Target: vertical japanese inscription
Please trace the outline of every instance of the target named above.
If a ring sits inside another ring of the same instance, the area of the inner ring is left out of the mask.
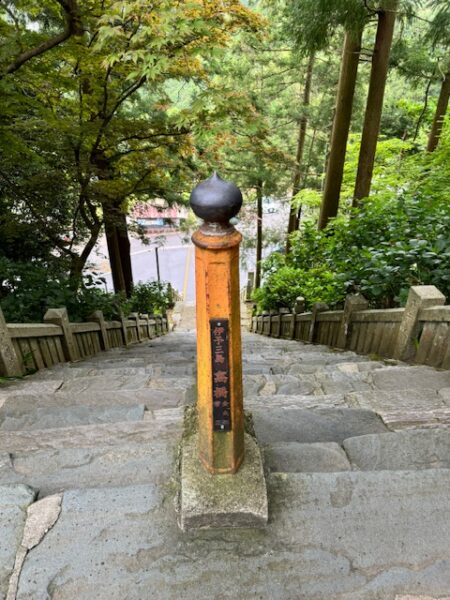
[[[213,413],[213,431],[231,431],[230,381],[229,352],[229,324],[227,319],[210,319],[211,346],[212,366],[212,391]]]

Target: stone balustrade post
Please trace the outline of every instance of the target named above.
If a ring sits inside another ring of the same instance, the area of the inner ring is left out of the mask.
[[[198,450],[200,459],[206,469],[212,474],[235,473],[241,466],[244,456],[244,425],[242,379],[239,262],[239,246],[242,236],[228,221],[238,213],[242,204],[242,194],[234,184],[224,181],[215,174],[201,183],[191,193],[191,206],[195,214],[205,221],[192,237],[195,246],[197,343],[198,384],[197,412],[198,416]]]
[[[149,319],[149,315],[146,313],[144,313],[140,315],[140,318],[146,322],[145,326],[146,332],[146,336],[149,340],[150,338]]]
[[[127,319],[124,316],[122,312],[121,311],[119,319],[121,324],[122,335],[123,339],[123,345],[127,347],[128,345],[129,347],[130,343],[128,337],[128,328],[126,323]]]
[[[63,333],[62,342],[62,346],[65,357],[67,361],[72,362],[79,360],[77,348],[69,320],[67,309],[65,308],[54,308],[48,309],[44,316],[44,322],[56,324],[61,328]]]
[[[328,311],[328,305],[319,301],[318,303],[313,304],[312,308],[312,312],[309,331],[308,340],[310,343],[314,342],[316,331],[316,327],[317,317],[320,312]]]
[[[342,318],[339,328],[338,340],[336,346],[339,348],[344,349],[348,347],[351,334],[351,325],[352,313],[358,311],[367,309],[369,305],[369,301],[360,294],[351,294],[346,296]]]
[[[299,296],[298,298],[297,296],[293,309],[293,313],[296,314],[300,314],[304,312],[305,310],[305,301],[304,297]]]
[[[128,318],[133,321],[135,321],[136,326],[137,340],[139,343],[141,340],[141,335],[139,321],[140,321],[140,317],[138,312],[134,312],[130,314]]]
[[[248,272],[247,280],[246,293],[246,299],[247,303],[252,301],[252,296],[254,285],[255,276],[254,272]]]
[[[445,304],[445,296],[433,285],[425,286],[411,286],[408,297],[393,353],[393,357],[398,360],[409,360],[413,358],[415,354],[415,350],[414,341],[417,337],[419,332],[419,314],[422,309]]]
[[[100,327],[100,336],[101,346],[104,351],[110,350],[110,346],[106,324],[102,310],[96,310],[89,316],[89,320],[98,323]]]
[[[7,377],[22,376],[24,371],[21,359],[17,355],[2,311],[0,307],[0,373]]]

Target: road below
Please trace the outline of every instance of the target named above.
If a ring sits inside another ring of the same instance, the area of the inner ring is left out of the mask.
[[[195,301],[195,250],[189,236],[176,231],[163,234],[149,234],[147,239],[150,243],[146,244],[139,238],[130,237],[133,278],[135,283],[153,281],[157,279],[156,254],[155,250],[158,245],[160,273],[161,281],[169,282],[182,296],[185,301],[190,302]],[[241,249],[240,279],[242,288],[246,285],[248,271],[255,270],[255,250],[247,244],[256,236],[256,214],[253,206],[248,205],[242,212],[242,219],[237,227],[243,234],[244,240]],[[105,280],[105,287],[109,292],[114,290],[112,279],[105,236],[102,236],[95,251],[91,257],[92,272]],[[283,231],[284,223],[287,219],[286,206],[280,205],[280,209],[274,214],[263,214],[263,226],[267,232],[268,229]],[[267,257],[276,247],[273,243],[263,249],[263,257]]]

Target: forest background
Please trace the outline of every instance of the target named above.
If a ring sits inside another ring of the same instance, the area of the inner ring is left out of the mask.
[[[450,92],[450,7],[447,0],[287,0],[240,2],[231,0],[145,1],[1,0],[0,9],[0,302],[8,321],[39,321],[48,306],[67,306],[72,319],[82,319],[98,307],[109,317],[122,310],[164,310],[172,300],[165,284],[133,285],[129,236],[127,216],[135,204],[162,198],[169,203],[187,203],[191,188],[215,169],[242,188],[247,202],[257,205],[255,236],[247,241],[257,255],[255,300],[263,310],[291,307],[298,295],[304,297],[308,306],[319,300],[338,307],[348,292],[362,292],[375,308],[401,305],[411,284],[434,284],[448,297],[450,290],[450,127],[446,116]],[[116,295],[104,293],[87,268],[101,233],[105,232]],[[265,229],[262,208],[265,197],[290,203],[289,220],[281,232]],[[276,238],[279,250],[262,263],[262,247]]]

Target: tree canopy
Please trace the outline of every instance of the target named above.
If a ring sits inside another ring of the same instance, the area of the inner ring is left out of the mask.
[[[250,210],[255,210],[255,235],[245,243],[257,255],[258,277],[266,242],[287,248],[288,254],[272,257],[265,268],[262,295],[275,277],[282,296],[294,281],[310,281],[310,299],[339,303],[347,290],[363,290],[375,304],[394,305],[402,301],[405,282],[436,281],[445,289],[447,274],[440,261],[448,250],[448,231],[436,229],[439,220],[447,226],[445,198],[450,187],[446,162],[449,157],[447,110],[450,95],[449,8],[447,0],[269,0],[145,1],[7,0],[0,3],[0,299],[10,319],[43,310],[62,289],[67,298],[97,284],[89,278],[89,260],[102,234],[106,235],[115,291],[131,297],[133,286],[127,216],[135,204],[162,200],[184,204],[194,184],[215,169],[242,187]],[[290,220],[276,232],[265,228],[261,204],[267,196],[289,206]],[[392,237],[380,241],[376,253],[371,239],[358,228],[388,228],[386,220],[392,224]],[[416,248],[439,255],[410,278]],[[407,224],[414,214],[442,239],[436,251],[432,236]],[[360,268],[353,254],[340,248],[345,237],[347,244],[360,245],[365,261]],[[389,290],[377,282],[381,278],[400,280]],[[14,313],[26,293],[36,299]],[[356,268],[349,275],[342,265],[347,259]],[[413,262],[400,262],[401,249]]]

